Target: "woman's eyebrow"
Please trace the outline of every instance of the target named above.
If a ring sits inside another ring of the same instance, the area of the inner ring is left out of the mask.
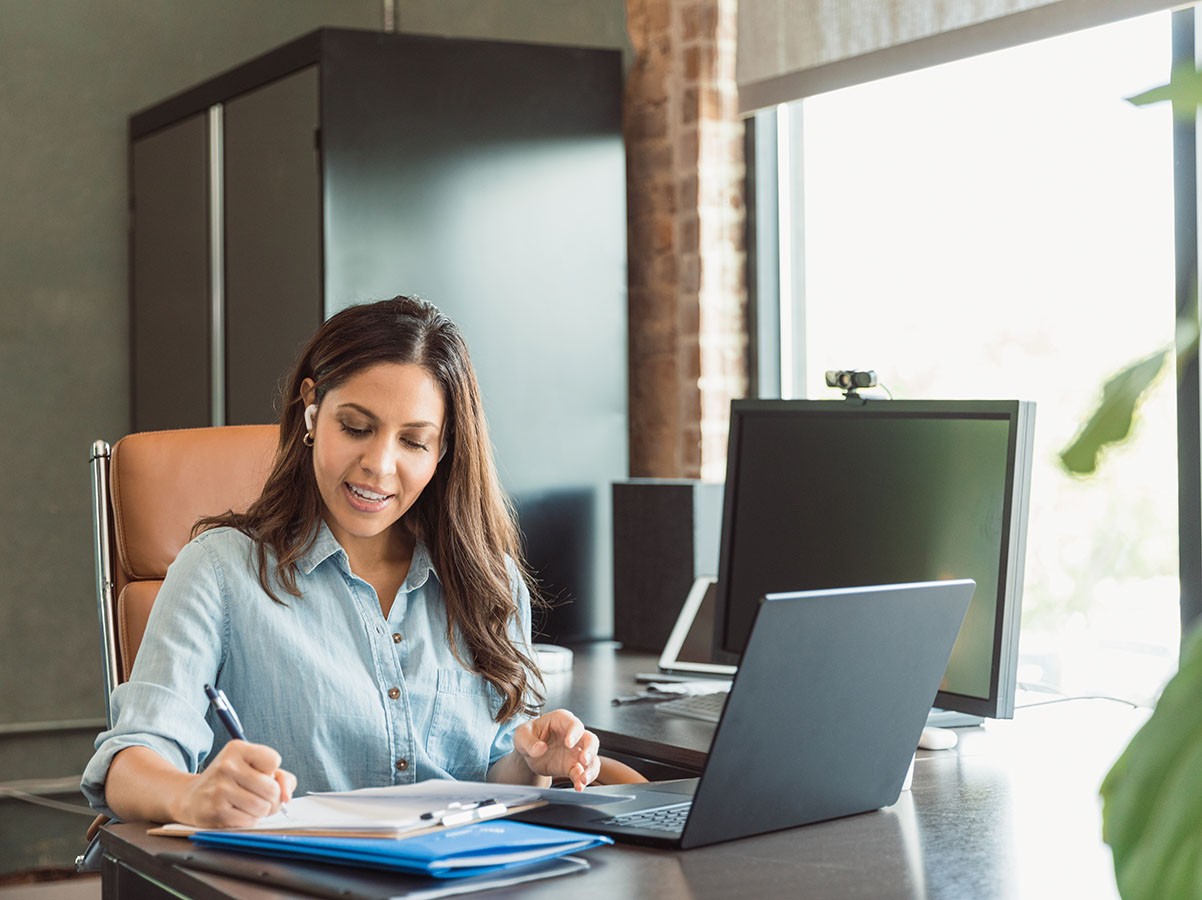
[[[354,402],[347,402],[339,405],[338,410],[351,409],[357,411],[366,417],[374,421],[378,421],[378,417],[370,410]],[[438,429],[439,427],[435,422],[421,420],[406,423],[401,427],[408,428],[431,428]]]
[[[373,420],[378,418],[372,411],[356,403],[350,402],[339,404],[338,410],[348,409],[352,409]]]

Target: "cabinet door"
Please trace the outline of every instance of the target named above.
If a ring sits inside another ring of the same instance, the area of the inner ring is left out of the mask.
[[[322,318],[320,187],[318,130],[318,79],[314,66],[228,101],[224,106],[225,317],[225,406],[228,425],[275,422],[277,386]]]
[[[132,231],[131,236],[131,387],[132,430],[138,431],[211,425],[210,396],[210,325],[208,147],[208,118],[201,113],[133,141],[131,148]]]
[[[322,69],[327,310],[331,313],[356,300],[414,293],[427,297],[458,322],[472,350],[503,484],[516,501],[529,557],[550,597],[570,601],[554,608],[541,634],[560,641],[607,638],[612,634],[612,578],[610,484],[627,477],[626,374],[626,238],[624,152],[620,119],[621,69],[617,52],[402,36],[332,49]]]

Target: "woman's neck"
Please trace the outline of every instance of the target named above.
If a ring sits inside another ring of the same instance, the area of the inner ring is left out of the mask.
[[[417,539],[402,522],[397,522],[385,532],[366,538],[343,534],[331,527],[332,532],[346,553],[351,571],[376,587],[382,603],[391,604],[392,596],[406,577],[411,563]],[[393,586],[386,599],[377,582]]]

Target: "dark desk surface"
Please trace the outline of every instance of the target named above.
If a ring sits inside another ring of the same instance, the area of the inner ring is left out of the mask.
[[[573,671],[546,676],[546,709],[564,707],[576,713],[601,740],[602,752],[639,757],[678,766],[698,774],[704,765],[713,732],[712,724],[656,713],[654,703],[641,703],[613,706],[612,699],[619,694],[632,694],[641,687],[635,683],[636,673],[656,671],[656,658],[648,654],[617,651],[609,643],[575,647]]]
[[[1102,777],[1146,714],[1109,701],[1079,700],[1018,710],[1013,721],[990,721],[982,728],[962,729],[960,746],[950,751],[918,751],[912,790],[886,810],[680,853],[619,846],[589,851],[592,870],[585,875],[487,892],[490,897],[582,896],[727,898],[731,897],[1014,898],[1068,897],[1117,898],[1109,852],[1100,839],[1100,804],[1096,790]],[[603,749],[699,768],[712,730],[707,724],[658,715],[651,704],[612,706],[613,695],[632,691],[634,673],[652,670],[655,661],[647,655],[629,655],[605,645],[577,650],[575,670],[548,683],[548,704],[573,708],[601,737]],[[260,900],[293,896],[222,877],[195,873],[163,865],[153,854],[182,849],[178,839],[146,837],[144,825],[110,826],[102,841],[110,855],[192,897]]]

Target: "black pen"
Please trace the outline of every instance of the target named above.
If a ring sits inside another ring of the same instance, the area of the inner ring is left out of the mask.
[[[215,689],[210,684],[204,684],[204,691],[210,701],[218,717],[232,738],[245,741],[246,738],[236,713],[223,692]]]
[[[204,684],[204,691],[214,709],[217,716],[232,738],[243,741],[247,740],[235,710],[229,702],[223,691],[214,688],[208,684]],[[281,812],[287,816],[286,804],[281,804]]]

